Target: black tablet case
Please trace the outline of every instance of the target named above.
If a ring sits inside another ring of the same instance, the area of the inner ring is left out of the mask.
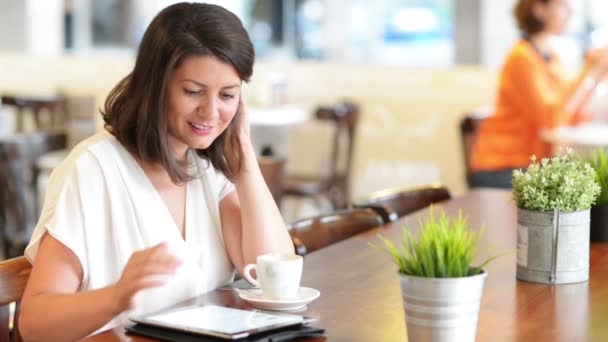
[[[299,325],[275,330],[252,335],[248,337],[233,341],[246,342],[278,342],[291,341],[296,339],[317,338],[324,338],[324,329],[316,328],[305,325]],[[231,341],[229,340],[215,337],[176,331],[142,324],[135,324],[126,327],[126,330],[130,333],[158,339],[163,341],[188,342],[208,342]]]

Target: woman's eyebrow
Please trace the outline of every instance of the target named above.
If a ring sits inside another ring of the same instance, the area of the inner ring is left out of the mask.
[[[191,79],[185,79],[182,81],[191,82],[199,86],[204,87],[208,87],[205,84],[197,81],[195,81]],[[236,88],[241,86],[241,84],[231,84],[233,85],[228,85],[221,88],[223,89]]]

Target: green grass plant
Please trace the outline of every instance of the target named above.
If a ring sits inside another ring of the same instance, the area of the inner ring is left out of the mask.
[[[595,149],[591,154],[589,160],[591,167],[595,170],[596,176],[596,180],[600,187],[600,191],[596,199],[596,205],[604,205],[608,204],[608,156],[604,149]]]
[[[438,278],[449,278],[473,276],[479,274],[484,267],[497,256],[489,258],[476,267],[471,264],[476,255],[479,243],[483,234],[483,228],[477,232],[469,229],[468,220],[460,211],[456,218],[450,219],[443,211],[437,219],[431,206],[428,218],[420,221],[416,240],[407,228],[403,228],[401,243],[399,247],[389,239],[379,235],[382,244],[369,244],[373,247],[387,252],[398,266],[401,274],[421,277]]]

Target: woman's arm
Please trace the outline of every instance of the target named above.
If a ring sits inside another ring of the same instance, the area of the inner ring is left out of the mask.
[[[605,50],[603,51],[592,58],[588,59],[585,66],[580,74],[571,86],[567,93],[564,108],[565,117],[563,118],[564,123],[570,123],[576,114],[582,111],[588,100],[590,99],[598,84],[605,78],[608,71],[608,55]]]
[[[225,244],[231,259],[241,274],[244,266],[249,263],[255,263],[258,255],[269,253],[295,253],[292,241],[280,212],[264,180],[252,145],[249,136],[245,105],[241,103],[239,137],[242,160],[241,169],[234,182],[237,191],[226,196],[220,203],[220,215]]]
[[[521,50],[509,57],[503,72],[505,79],[501,81],[504,87],[510,87],[517,96],[513,99],[517,102],[517,108],[522,108],[528,113],[527,117],[534,122],[537,127],[550,128],[569,124],[584,105],[596,86],[598,81],[604,77],[608,68],[608,58],[599,59],[591,66],[587,66],[573,83],[565,90],[559,90],[551,83],[555,80],[547,77],[544,62],[539,61],[537,56],[526,50]]]
[[[74,253],[53,237],[47,233],[42,237],[36,259],[22,299],[19,330],[26,341],[70,341],[82,339],[101,327],[122,312],[132,307],[134,295],[141,289],[163,285],[164,282],[152,276],[173,274],[179,262],[166,251],[166,246],[163,244],[135,253],[129,261],[120,280],[115,284],[97,290],[77,292],[81,284],[83,273],[82,266]]]

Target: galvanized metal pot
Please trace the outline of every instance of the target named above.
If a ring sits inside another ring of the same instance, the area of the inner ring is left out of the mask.
[[[532,211],[519,208],[518,213],[517,254],[517,279],[538,283],[553,284],[573,283],[587,281],[589,277],[590,210],[574,212],[544,212]]]
[[[459,278],[429,278],[410,276],[400,274],[400,280],[406,318],[408,340],[412,342],[421,341],[441,342],[448,341],[475,341],[480,304],[484,283],[487,273],[483,271],[478,275]]]

